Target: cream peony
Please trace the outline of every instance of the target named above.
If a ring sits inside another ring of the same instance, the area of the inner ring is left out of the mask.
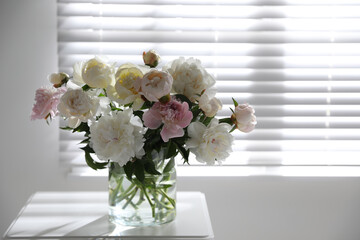
[[[135,83],[138,78],[142,78],[143,74],[142,70],[133,64],[122,64],[118,69],[115,75],[115,85],[109,85],[107,88],[107,93],[110,99],[117,102],[121,105],[125,105],[128,104],[133,103],[133,107],[136,111],[141,107],[144,101],[142,100],[140,95],[135,88]]]
[[[111,85],[114,81],[114,71],[113,66],[107,64],[104,60],[99,57],[95,57],[82,64],[80,63],[75,66],[77,68],[81,66],[82,66],[81,75],[81,77],[84,83],[93,88],[106,88],[110,83]],[[74,82],[81,82],[81,78],[80,80],[77,72],[76,81],[74,77]]]
[[[82,77],[82,70],[84,63],[83,61],[79,61],[81,62],[76,62],[73,67],[73,77],[71,81],[72,82],[77,85],[81,87],[81,86],[85,85],[85,83]]]
[[[69,119],[68,126],[73,128],[77,127],[81,122],[85,122],[90,119],[96,116],[98,110],[99,104],[99,99],[95,97],[90,97],[90,95],[80,89],[68,89],[68,91],[61,97],[60,102],[57,107],[61,115]]]
[[[133,116],[133,113],[131,109],[127,109],[121,112],[114,112],[112,116],[103,116],[96,122],[90,126],[90,145],[94,150],[98,158],[102,160],[110,160],[119,163],[120,166],[123,166],[134,157],[141,158],[145,153],[143,148],[145,140],[143,136],[145,130],[142,126],[141,120],[137,117]]]
[[[182,57],[173,61],[163,67],[163,70],[168,71],[172,75],[173,79],[173,85],[172,90],[176,93],[182,94],[189,98],[193,102],[198,99],[203,90],[205,90],[211,87],[215,84],[215,80],[201,65],[200,60],[190,58],[186,60]]]
[[[231,115],[232,120],[236,126],[239,130],[245,133],[251,132],[255,127],[257,123],[256,118],[255,114],[254,116],[255,111],[250,105],[246,104],[241,104],[235,107],[235,113]]]
[[[138,80],[135,85],[135,87],[147,100],[152,101],[159,101],[160,98],[169,94],[171,91],[173,80],[172,76],[166,72],[154,70],[152,70],[143,76],[143,78]]]
[[[217,119],[213,119],[207,128],[204,124],[199,122],[195,122],[191,123],[188,127],[188,134],[190,138],[186,143],[186,147],[193,153],[195,154],[198,161],[202,163],[206,163],[209,165],[213,165],[217,161],[220,163],[227,158],[232,150],[231,146],[233,142],[233,136],[229,133],[230,125],[223,123],[219,124]]]
[[[222,108],[222,104],[220,100],[219,99],[215,97],[216,91],[213,89],[209,89],[211,90],[206,90],[201,96],[199,100],[199,108],[203,111],[207,117],[214,117],[217,113]]]

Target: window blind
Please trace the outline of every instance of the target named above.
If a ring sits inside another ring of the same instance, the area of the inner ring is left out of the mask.
[[[251,167],[288,166],[296,167],[309,166],[360,166],[360,0],[187,0],[58,0],[58,39],[59,71],[71,73],[74,62],[92,58],[95,55],[104,55],[118,65],[128,62],[142,64],[141,52],[154,49],[161,55],[162,61],[160,65],[182,56],[198,58],[217,81],[218,97],[223,103],[223,109],[218,113],[219,118],[231,116],[232,96],[240,103],[247,102],[255,108],[258,123],[256,129],[249,134],[234,131],[235,141],[232,155],[223,163],[224,167],[241,166]],[[87,169],[82,152],[77,144],[83,137],[61,130],[60,139],[60,151],[61,161],[72,169],[72,173],[80,173]]]

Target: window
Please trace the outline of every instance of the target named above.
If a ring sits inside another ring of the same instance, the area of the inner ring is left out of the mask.
[[[230,116],[231,96],[241,102],[248,102],[255,108],[258,122],[257,128],[250,134],[235,133],[236,139],[231,157],[225,161],[223,169],[227,171],[235,171],[233,166],[242,166],[267,172],[273,166],[287,166],[297,172],[306,166],[337,166],[336,174],[340,168],[350,170],[357,175],[359,171],[354,167],[360,164],[360,0],[248,0],[244,1],[228,0],[96,0],[89,1],[76,0],[58,0],[58,37],[59,71],[71,72],[73,63],[99,55],[106,55],[110,60],[119,64],[127,62],[142,64],[141,52],[155,48],[162,56],[162,64],[181,56],[198,58],[217,81],[218,95],[224,105],[219,116]],[[81,138],[61,131],[61,161],[69,165],[75,174],[84,172],[85,163],[77,144]]]

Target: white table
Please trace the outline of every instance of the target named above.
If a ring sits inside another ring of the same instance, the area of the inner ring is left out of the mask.
[[[38,192],[32,196],[4,235],[4,239],[77,239],[96,238],[129,239],[133,240],[138,239],[147,239],[151,240],[160,239],[192,240],[199,239],[214,239],[212,227],[204,194],[199,192],[177,192],[177,218],[172,222],[158,226],[148,227],[133,227],[114,225],[108,221],[108,207],[107,200],[108,196],[107,192]]]

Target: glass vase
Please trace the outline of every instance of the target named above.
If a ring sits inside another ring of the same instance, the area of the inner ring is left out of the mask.
[[[157,225],[173,221],[176,215],[176,170],[174,166],[174,159],[169,159],[165,160],[160,160],[155,162],[156,170],[162,174],[158,175],[145,174],[145,178],[143,182],[140,182],[133,174],[132,179],[128,179],[123,168],[117,163],[111,162],[109,169],[109,220],[116,224],[131,226],[142,226]]]

